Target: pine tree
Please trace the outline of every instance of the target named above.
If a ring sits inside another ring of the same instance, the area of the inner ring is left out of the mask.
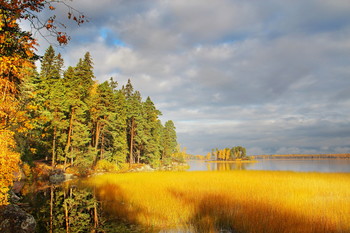
[[[42,136],[42,144],[44,144],[46,149],[45,154],[46,158],[49,150],[51,153],[52,166],[55,166],[57,157],[59,137],[64,137],[63,131],[67,124],[64,111],[66,111],[67,105],[65,97],[66,91],[63,84],[62,78],[63,60],[59,53],[56,57],[54,49],[50,46],[47,50],[43,58],[40,75],[40,78],[36,84],[37,100],[40,107],[40,111],[42,115],[42,119],[47,119],[41,126]]]
[[[114,92],[115,103],[114,108],[115,114],[114,118],[108,128],[111,132],[111,147],[110,152],[111,152],[109,160],[118,164],[126,162],[126,157],[128,153],[127,126],[127,104],[126,99],[124,93],[120,90]]]
[[[116,127],[117,110],[116,91],[117,83],[113,79],[109,82],[105,82],[99,85],[95,85],[95,88],[92,89],[90,101],[90,119],[92,123],[92,137],[91,144],[98,155],[102,160],[105,156],[105,152],[107,152],[107,157],[111,157],[112,153],[111,149],[114,143],[115,137],[114,139],[115,133],[118,129]],[[98,158],[96,156],[94,159],[95,165]]]
[[[145,162],[152,164],[156,164],[160,159],[160,138],[161,138],[159,125],[159,121],[158,117],[162,113],[158,110],[157,110],[150,98],[149,96],[143,104],[144,113],[143,117],[145,121],[144,130],[145,143],[144,148],[144,158]]]
[[[163,140],[162,144],[163,144],[162,158],[163,162],[168,163],[170,162],[171,155],[175,152],[177,144],[177,138],[175,129],[176,129],[174,124],[173,121],[170,120],[165,123],[163,131]]]
[[[91,154],[88,153],[88,145],[90,140],[90,136],[88,124],[88,115],[87,117],[88,107],[86,101],[88,96],[89,90],[83,88],[93,88],[87,85],[81,85],[86,82],[84,81],[92,83],[91,77],[85,77],[81,67],[84,67],[82,60],[80,60],[78,64],[77,68],[69,67],[65,73],[64,77],[64,81],[67,92],[66,96],[68,109],[67,115],[67,119],[69,119],[69,123],[67,131],[67,139],[65,147],[65,165],[69,158],[72,165],[77,158],[80,165],[88,166],[92,164]]]
[[[128,116],[129,136],[130,146],[129,144],[131,163],[135,162],[139,163],[140,161],[141,152],[143,149],[145,139],[144,130],[143,131],[144,125],[142,102],[141,95],[139,91],[135,91],[128,101],[127,102]]]
[[[139,92],[138,91],[134,91],[134,89],[131,83],[130,79],[129,78],[128,82],[125,87],[123,85],[122,89],[122,93],[124,94],[126,101],[126,116],[127,132],[126,130],[129,152],[129,163],[130,165],[135,162],[135,157],[137,157],[135,148],[135,137],[137,133],[136,128],[137,130],[137,124],[139,124],[140,123],[139,118],[140,120],[141,110],[141,97]]]

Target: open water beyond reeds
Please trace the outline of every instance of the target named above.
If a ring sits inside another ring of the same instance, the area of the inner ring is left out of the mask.
[[[336,172],[350,172],[350,159],[259,159],[255,162],[227,162],[229,163],[221,162],[209,162],[197,160],[192,160],[188,162],[190,166],[189,171],[215,171],[244,170],[254,170],[277,171],[284,171],[307,172],[325,172],[329,173]]]

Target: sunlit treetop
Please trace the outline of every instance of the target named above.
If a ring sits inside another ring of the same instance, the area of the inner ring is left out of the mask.
[[[76,22],[79,25],[85,22],[88,22],[84,14],[83,14],[68,4],[67,4],[65,0],[0,0],[0,13],[2,14],[6,12],[11,15],[11,20],[24,20],[29,22],[32,29],[38,32],[45,38],[47,38],[47,34],[43,35],[43,29],[47,31],[49,36],[56,38],[57,42],[61,45],[67,44],[70,39],[69,35],[65,32],[66,24],[57,18],[56,10],[59,5],[63,5],[67,9],[67,13],[66,17],[67,21],[71,20]],[[2,29],[2,25],[0,25],[0,29]],[[47,18],[42,18],[45,16]]]

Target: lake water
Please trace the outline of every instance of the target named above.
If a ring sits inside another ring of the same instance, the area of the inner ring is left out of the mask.
[[[269,160],[260,159],[253,163],[218,163],[212,162],[208,163],[204,161],[189,161],[190,168],[189,171],[197,171],[236,170],[262,170],[285,171],[308,172],[350,172],[350,159],[299,159],[301,160],[293,159],[279,159]]]
[[[28,184],[22,189],[23,205],[27,212],[31,213],[37,221],[37,232],[119,232],[132,233],[145,232],[139,226],[124,221],[124,216],[115,215],[107,211],[107,207],[116,205],[112,198],[99,198],[96,194],[95,188],[87,187],[79,185],[79,179],[76,182],[66,183],[62,185],[48,184],[42,184],[37,187],[32,184]],[[350,159],[325,159],[321,160],[259,160],[255,163],[207,163],[204,161],[189,161],[190,168],[188,172],[195,171],[237,170],[284,170],[302,172],[350,172]],[[163,231],[166,232],[196,232],[194,231]],[[121,205],[124,209],[128,206],[123,203]],[[115,192],[121,195],[121,192]]]

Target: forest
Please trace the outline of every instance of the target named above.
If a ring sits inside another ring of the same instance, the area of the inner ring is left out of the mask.
[[[171,162],[171,155],[179,151],[174,123],[170,120],[163,124],[158,117],[162,114],[155,106],[150,97],[143,100],[140,92],[134,89],[130,80],[120,87],[117,81],[112,78],[102,83],[98,83],[94,75],[93,59],[88,51],[75,65],[64,69],[64,61],[59,53],[58,55],[51,45],[42,57],[38,56],[35,52],[37,44],[31,33],[21,29],[18,23],[19,19],[25,20],[29,18],[33,22],[36,18],[35,12],[40,13],[45,6],[51,10],[55,9],[50,2],[34,1],[1,1],[0,16],[0,67],[0,149],[0,204],[8,203],[7,193],[12,184],[20,165],[27,171],[34,161],[43,161],[50,164],[52,168],[59,167],[64,170],[68,167],[75,167],[81,175],[98,165],[105,166],[111,165],[118,167],[126,163],[145,163],[154,167]],[[69,38],[62,32],[58,31],[54,25],[54,18],[47,21],[43,27],[58,37],[57,41],[61,44],[66,44]],[[71,19],[79,24],[83,23],[84,15],[80,15]],[[37,69],[34,63],[41,60],[41,70]],[[69,8],[69,18],[74,9]]]
[[[129,163],[145,163],[153,165],[158,165],[161,159],[165,163],[175,151],[177,145],[175,127],[173,121],[167,121],[163,126],[159,119],[161,113],[148,96],[144,102],[139,91],[135,91],[130,80],[118,90],[118,84],[113,78],[100,84],[95,79],[93,71],[93,61],[88,51],[75,67],[68,67],[66,71],[62,70],[64,63],[59,53],[56,55],[51,45],[43,56],[40,74],[34,74],[21,85],[22,101],[27,110],[27,118],[34,122],[34,127],[23,134],[17,135],[17,142],[24,160],[29,161],[33,159],[51,159],[52,165],[61,164],[81,167],[83,170],[97,164],[99,160],[104,160],[118,164],[125,163],[127,159]]]

